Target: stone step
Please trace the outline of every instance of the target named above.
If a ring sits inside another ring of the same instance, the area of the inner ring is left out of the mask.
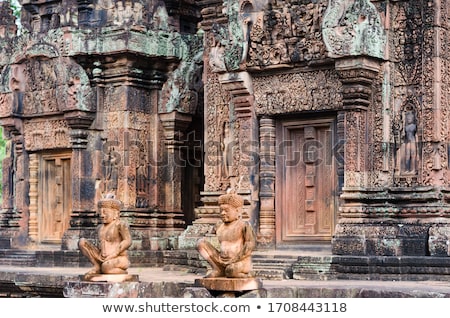
[[[291,255],[279,255],[263,254],[255,253],[252,258],[253,262],[253,268],[256,276],[263,279],[272,280],[279,280],[292,279],[292,264],[297,260],[297,256]]]
[[[34,251],[15,250],[11,249],[0,249],[0,265],[19,266],[29,266],[33,267],[36,266],[36,252]]]
[[[302,280],[329,280],[335,278],[335,271],[333,265],[332,267],[333,257],[331,256],[301,256],[292,266],[293,275],[293,279]]]

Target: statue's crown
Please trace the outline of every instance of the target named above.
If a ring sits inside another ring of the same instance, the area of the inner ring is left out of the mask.
[[[111,208],[113,209],[120,210],[121,206],[121,201],[120,201],[116,199],[114,194],[110,193],[107,193],[102,199],[98,201],[98,207],[101,208]]]
[[[226,194],[221,195],[218,199],[219,205],[224,204],[228,204],[234,207],[239,208],[243,206],[244,204],[244,199],[239,195],[232,189],[228,189]]]

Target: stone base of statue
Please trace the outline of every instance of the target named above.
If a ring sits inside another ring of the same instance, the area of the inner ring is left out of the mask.
[[[257,290],[262,288],[262,283],[261,279],[255,278],[234,278],[219,277],[215,278],[204,278],[195,280],[195,286],[203,287],[211,291],[236,292],[243,292],[253,290]]]
[[[139,286],[140,284],[138,275],[120,274],[88,274],[80,276],[78,281],[66,281],[63,290],[63,294],[65,298],[137,298],[139,294]]]
[[[121,282],[136,282],[140,281],[138,275],[122,274],[87,274],[79,276],[81,281],[98,282],[112,282],[116,283]]]

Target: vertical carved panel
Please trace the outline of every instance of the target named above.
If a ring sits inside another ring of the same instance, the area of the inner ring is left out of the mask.
[[[28,224],[29,228],[28,236],[32,242],[38,242],[38,180],[39,162],[37,154],[34,153],[29,155],[29,170],[30,176],[29,183],[30,181],[29,196],[30,200],[29,211],[30,215]]]
[[[362,112],[351,111],[353,112],[345,112],[345,124],[346,130],[345,141],[346,139],[345,148],[345,170],[344,187],[354,187],[361,186],[362,179],[360,165],[361,155],[362,155],[360,146],[359,142],[361,125],[361,120]]]
[[[368,142],[373,142],[367,138],[373,130],[373,124],[368,122],[368,109],[370,109],[373,99],[373,81],[377,79],[380,68],[380,61],[370,58],[362,57],[337,60],[336,68],[343,84],[343,101],[345,113],[344,125],[345,133],[345,187],[363,187],[367,185],[370,166],[367,158]]]
[[[229,185],[229,180],[223,180],[221,173],[222,155],[223,153],[221,148],[222,142],[221,138],[223,135],[222,131],[226,122],[230,123],[235,118],[231,118],[229,107],[229,103],[230,99],[229,94],[225,91],[220,83],[217,75],[211,73],[205,86],[205,136],[205,191],[218,191],[225,190]]]
[[[259,230],[258,241],[261,243],[268,243],[274,240],[275,230],[275,177],[276,169],[275,165],[276,155],[276,134],[275,120],[271,118],[262,118],[260,121],[259,132],[260,130],[260,199]]]

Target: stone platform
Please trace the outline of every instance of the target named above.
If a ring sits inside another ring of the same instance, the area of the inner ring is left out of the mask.
[[[79,276],[86,272],[87,268],[61,267],[46,268],[40,267],[26,267],[0,266],[0,297],[109,297],[113,295],[117,297],[158,298],[205,298],[214,297],[206,288],[197,286],[194,282],[202,276],[187,271],[175,270],[166,271],[163,267],[143,268],[129,268],[130,275],[139,275],[139,282],[127,282],[127,291],[119,292],[124,287],[123,283],[111,283],[99,282],[95,283],[98,289],[95,294],[91,288],[93,283],[79,281]],[[450,286],[447,281],[408,281],[350,280],[340,279],[323,281],[311,280],[285,279],[281,280],[262,280],[263,288],[242,293],[238,297],[281,298],[450,298]]]

